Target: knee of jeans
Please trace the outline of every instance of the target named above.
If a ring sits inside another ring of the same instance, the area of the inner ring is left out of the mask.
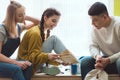
[[[57,36],[56,35],[52,35],[51,38],[55,38],[56,40]]]
[[[22,72],[22,68],[19,66],[15,66],[14,68],[16,73],[18,73]]]
[[[31,65],[27,68],[31,70],[33,69],[33,65]]]
[[[12,68],[14,68],[13,74],[11,74],[12,77],[17,76],[15,75],[19,76],[17,75],[22,74],[22,68],[16,65]]]
[[[82,67],[83,66],[90,64],[90,63],[96,61],[90,56],[85,56],[79,59],[81,61],[79,61]]]
[[[116,63],[119,68],[120,66],[120,58],[118,59],[117,59]]]

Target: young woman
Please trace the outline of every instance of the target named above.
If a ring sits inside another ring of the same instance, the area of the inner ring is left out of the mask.
[[[31,62],[27,61],[20,61],[8,58],[14,53],[14,52],[19,45],[20,43],[20,34],[22,30],[31,28],[33,26],[37,24],[39,24],[39,20],[38,20],[34,18],[28,17],[30,16],[25,16],[25,8],[20,4],[14,1],[11,1],[11,2],[7,9],[6,16],[5,20],[3,22],[0,26],[0,77],[9,77],[13,79],[11,80],[30,80],[31,76],[32,67]],[[31,21],[31,23],[27,25],[21,25],[17,23],[25,23],[25,20]]]
[[[54,65],[58,65],[61,63],[56,62],[55,59],[62,58],[63,61],[64,59],[64,61],[63,65],[64,63],[67,64],[75,63],[77,62],[75,58],[72,59],[68,58],[67,58],[69,54],[70,55],[71,54],[67,48],[66,50],[66,48],[62,42],[55,36],[50,36],[50,30],[51,30],[56,27],[59,20],[61,14],[55,9],[51,8],[46,9],[43,13],[42,16],[42,17],[40,21],[40,25],[36,26],[32,28],[29,31],[28,30],[24,36],[20,45],[19,48],[18,58],[21,59],[27,60],[33,63],[34,69],[33,71],[36,71],[37,67],[41,64],[46,63],[46,62]],[[56,54],[51,54],[52,50],[54,50]],[[62,57],[61,58],[59,54],[61,54]],[[67,56],[66,58],[65,54],[66,56],[67,54]]]

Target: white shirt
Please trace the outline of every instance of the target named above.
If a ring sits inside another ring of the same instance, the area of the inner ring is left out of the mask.
[[[119,58],[120,58],[120,19],[116,19],[115,16],[113,19],[113,16],[110,24],[108,27],[104,27],[100,29],[96,29],[96,27],[93,31],[92,38],[92,42],[90,46],[90,52],[92,55],[94,57],[101,52],[103,53],[103,55],[109,56],[111,63],[115,61]]]

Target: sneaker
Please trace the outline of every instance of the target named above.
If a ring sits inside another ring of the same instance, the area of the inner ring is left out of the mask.
[[[56,75],[60,73],[60,69],[57,67],[49,67],[51,68],[47,67],[44,67],[42,71],[42,72],[47,74],[48,75]]]

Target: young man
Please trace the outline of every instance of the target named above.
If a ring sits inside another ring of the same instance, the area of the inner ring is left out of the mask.
[[[81,70],[82,80],[84,80],[85,77],[87,73],[91,70],[95,68],[104,70],[108,73],[110,74],[111,73],[115,73],[120,74],[120,20],[119,20],[114,17],[110,17],[109,15],[106,7],[103,3],[99,2],[95,2],[90,8],[88,11],[88,13],[92,21],[92,24],[94,27],[92,35],[92,40],[90,46],[90,50],[91,56],[87,56],[80,59],[81,66]]]

